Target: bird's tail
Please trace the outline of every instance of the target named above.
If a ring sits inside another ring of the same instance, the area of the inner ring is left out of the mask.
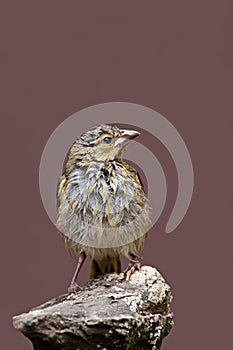
[[[121,265],[120,256],[118,255],[114,256],[110,256],[104,257],[100,260],[96,261],[97,260],[93,259],[91,261],[90,278],[96,278],[99,276],[114,272],[120,273],[121,271]]]

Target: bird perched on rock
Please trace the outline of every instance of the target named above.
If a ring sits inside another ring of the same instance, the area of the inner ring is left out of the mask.
[[[95,278],[99,275],[103,275],[107,273],[121,271],[120,254],[126,256],[131,261],[129,269],[132,273],[139,265],[139,252],[143,245],[150,222],[150,211],[147,199],[144,192],[142,183],[136,170],[122,159],[122,154],[131,140],[139,136],[139,132],[132,130],[124,130],[112,125],[100,125],[85,132],[75,141],[70,150],[68,160],[63,173],[59,181],[57,191],[57,203],[58,211],[57,226],[64,238],[67,247],[78,261],[77,267],[69,288],[70,293],[79,289],[76,279],[87,255],[92,259],[90,277]]]

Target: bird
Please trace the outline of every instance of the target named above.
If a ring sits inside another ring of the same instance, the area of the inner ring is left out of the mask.
[[[117,125],[108,124],[102,124],[91,128],[80,135],[74,142],[70,149],[64,169],[57,186],[57,221],[56,225],[64,240],[66,247],[77,261],[77,266],[67,292],[72,293],[77,291],[81,288],[77,282],[79,273],[87,256],[91,258],[90,279],[113,272],[121,273],[121,255],[129,258],[129,265],[126,271],[132,273],[140,268],[140,261],[141,257],[139,253],[142,249],[147,235],[150,222],[150,209],[148,199],[146,195],[138,172],[123,159],[123,154],[131,142],[141,134],[137,130],[121,129]]]

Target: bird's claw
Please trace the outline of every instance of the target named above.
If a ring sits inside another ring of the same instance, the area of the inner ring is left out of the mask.
[[[126,269],[125,268],[124,274],[125,276],[127,281],[129,281],[131,276],[131,275],[135,273],[135,271],[139,271],[141,267],[141,265],[140,261],[131,261]]]
[[[69,287],[68,289],[68,293],[71,294],[76,294],[79,290],[80,292],[81,288],[76,282],[72,282]]]

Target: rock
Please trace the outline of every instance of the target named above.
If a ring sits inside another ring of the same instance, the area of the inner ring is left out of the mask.
[[[32,341],[35,350],[91,350],[95,349],[106,350],[111,349],[144,350],[151,349],[155,350],[160,349],[163,339],[171,330],[173,323],[173,315],[170,309],[171,297],[170,288],[161,275],[155,268],[148,266],[143,266],[140,270],[135,272],[128,282],[123,274],[109,274],[88,282],[83,289],[75,294],[66,294],[53,299],[25,313],[13,317],[14,327],[19,330]]]

